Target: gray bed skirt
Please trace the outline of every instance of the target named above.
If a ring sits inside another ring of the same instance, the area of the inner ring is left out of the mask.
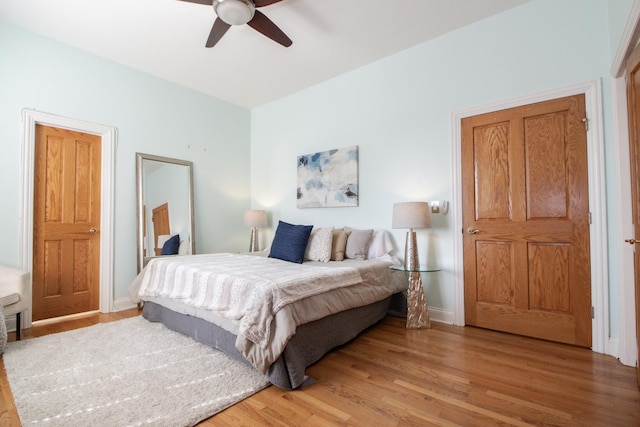
[[[350,341],[360,333],[386,316],[391,297],[373,304],[344,311],[297,327],[295,335],[289,341],[282,355],[269,368],[267,374],[271,383],[282,389],[291,390],[313,383],[312,379],[306,376],[305,370],[332,349]],[[170,329],[191,337],[198,341],[222,351],[234,358],[250,365],[235,347],[236,336],[222,328],[199,318],[176,312],[151,302],[145,302],[142,315],[150,321],[162,323]]]

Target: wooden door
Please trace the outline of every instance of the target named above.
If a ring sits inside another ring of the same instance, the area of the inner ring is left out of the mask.
[[[99,309],[99,270],[100,254],[99,250],[101,153],[101,140],[99,136],[50,127],[37,125],[35,145],[33,273],[33,319],[38,320],[95,310]]]
[[[161,255],[162,247],[158,247],[158,237],[161,235],[170,235],[169,215],[167,202],[152,209],[152,221],[153,223],[154,235],[155,255],[157,256]]]
[[[640,359],[640,249],[638,244],[640,241],[640,199],[640,72],[640,46],[636,48],[627,61],[626,68],[627,96],[629,123],[629,139],[631,184],[632,218],[634,226],[634,235],[632,239],[628,239],[627,242],[634,244],[634,271],[637,343],[639,361]],[[638,384],[640,385],[640,365],[637,369]]]
[[[471,325],[587,347],[591,347],[591,302],[587,157],[584,95],[568,97],[470,117],[462,120],[463,243],[465,298],[465,322]]]

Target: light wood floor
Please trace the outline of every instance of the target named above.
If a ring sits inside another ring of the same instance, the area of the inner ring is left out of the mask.
[[[302,390],[286,392],[272,386],[203,422],[199,426],[319,426],[338,425],[361,426],[490,426],[494,425],[539,426],[640,426],[640,398],[635,369],[621,364],[616,359],[583,349],[469,327],[464,328],[438,324],[427,330],[406,330],[401,318],[388,317],[352,342],[330,353],[307,371],[317,383]],[[85,318],[37,327],[25,331],[24,339],[137,315],[137,309],[106,315],[95,314]],[[19,423],[2,364],[0,364],[0,426],[15,426]]]

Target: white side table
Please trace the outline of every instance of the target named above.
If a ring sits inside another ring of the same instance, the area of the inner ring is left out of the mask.
[[[402,265],[393,265],[388,268],[397,271],[404,272],[408,277],[409,284],[407,294],[407,312],[406,329],[431,328],[427,302],[425,298],[421,273],[427,273],[441,271],[437,268],[421,267],[411,270],[406,269]]]

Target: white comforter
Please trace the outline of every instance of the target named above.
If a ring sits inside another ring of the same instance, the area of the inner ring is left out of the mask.
[[[406,288],[406,280],[392,281],[386,267],[389,262],[368,262],[312,263],[296,264],[260,256],[224,253],[179,257],[161,257],[152,260],[137,279],[139,299],[153,301],[179,312],[203,318],[224,328],[237,335],[236,347],[259,371],[264,372],[279,356],[298,325],[344,310],[373,303]]]

